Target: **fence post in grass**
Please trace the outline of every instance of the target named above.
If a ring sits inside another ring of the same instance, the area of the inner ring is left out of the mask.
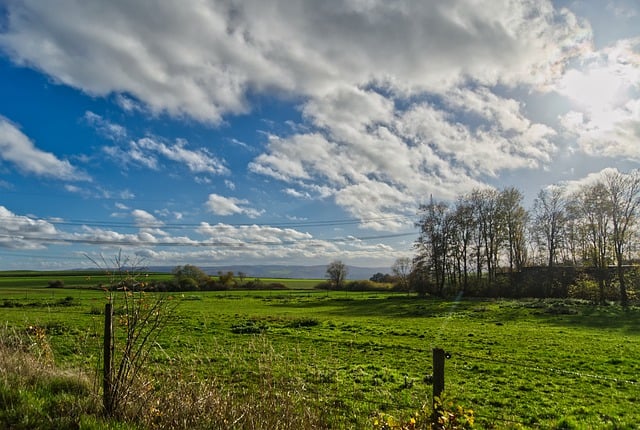
[[[444,391],[445,381],[444,377],[445,371],[445,351],[440,348],[433,348],[432,352],[433,358],[433,412],[435,416],[437,410],[437,406],[436,399],[441,396],[442,392]]]
[[[103,346],[103,407],[107,416],[111,416],[113,412],[112,385],[112,372],[111,368],[112,360],[112,351],[111,347],[112,343],[113,328],[112,317],[113,315],[112,302],[110,301],[105,304],[105,320]]]

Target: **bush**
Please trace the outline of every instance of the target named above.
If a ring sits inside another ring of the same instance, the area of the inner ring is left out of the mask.
[[[64,282],[61,280],[52,280],[48,282],[47,288],[64,288]]]
[[[355,281],[351,281],[346,284],[346,289],[350,291],[385,291],[390,289],[388,285],[374,282],[369,280],[359,280]]]
[[[194,291],[199,289],[198,283],[195,279],[187,277],[179,279],[179,290],[184,291]]]

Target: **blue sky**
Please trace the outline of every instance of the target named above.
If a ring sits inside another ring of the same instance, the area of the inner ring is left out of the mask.
[[[611,167],[623,171],[638,168],[640,157],[640,6],[633,0],[588,1],[472,0],[431,1],[337,0],[328,2],[276,0],[173,2],[3,0],[0,4],[0,269],[52,269],[91,266],[89,259],[124,253],[148,265],[325,264],[335,259],[361,266],[390,266],[396,258],[412,255],[417,207],[430,198],[450,200],[477,187],[519,187],[529,204],[540,189],[554,183],[583,181]]]

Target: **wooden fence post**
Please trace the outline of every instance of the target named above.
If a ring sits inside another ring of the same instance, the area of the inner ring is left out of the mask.
[[[437,408],[436,400],[442,393],[444,391],[445,383],[444,374],[445,376],[445,350],[438,348],[433,348],[432,352],[433,356],[433,411],[435,415]]]
[[[112,385],[112,371],[111,367],[112,363],[112,343],[113,325],[112,320],[113,312],[111,300],[105,306],[105,320],[103,346],[103,407],[107,416],[111,416],[113,412]]]

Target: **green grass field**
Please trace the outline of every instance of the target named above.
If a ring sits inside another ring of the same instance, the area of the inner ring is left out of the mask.
[[[328,413],[325,425],[330,428],[371,428],[379,411],[405,418],[431,401],[431,354],[434,347],[444,348],[452,357],[446,361],[446,393],[464,407],[473,409],[477,428],[636,428],[640,420],[640,380],[640,310],[568,301],[452,300],[420,299],[397,294],[306,291],[238,291],[174,294],[173,299],[178,305],[154,347],[149,371],[159,374],[186,375],[201,380],[214,380],[223,389],[241,392],[264,389],[266,379],[270,390],[294,390],[305,404]],[[18,331],[34,325],[45,328],[57,365],[94,370],[100,358],[104,292],[97,291],[1,286],[0,295],[0,323]]]

